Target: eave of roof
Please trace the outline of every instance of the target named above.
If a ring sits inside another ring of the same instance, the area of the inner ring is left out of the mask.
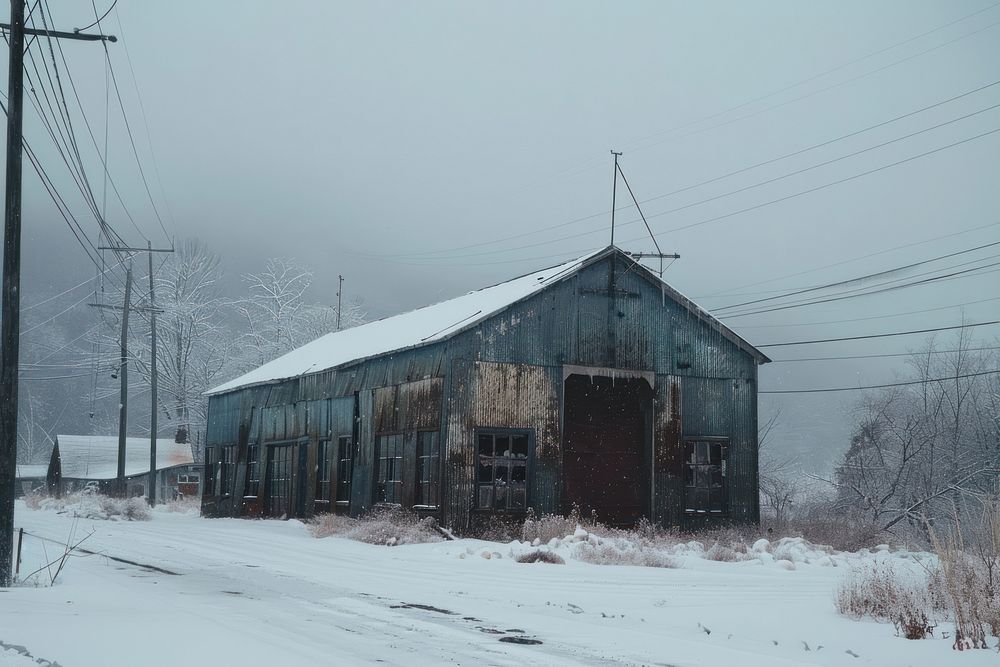
[[[608,246],[602,249],[569,262],[526,274],[446,301],[378,320],[369,324],[384,323],[476,294],[550,271],[557,270],[551,275],[539,279],[541,286],[489,310],[476,312],[442,329],[438,332],[408,345],[401,345],[319,368],[311,368],[304,372],[241,382],[242,378],[249,378],[266,367],[319,341],[336,335],[363,330],[367,324],[340,332],[328,334],[250,372],[205,392],[208,397],[253,387],[277,384],[296,377],[304,377],[360,364],[370,360],[446,341],[472,328],[517,304],[558,283],[614,253],[636,265],[646,279],[665,291],[670,298],[716,330],[742,350],[753,356],[759,365],[770,362],[769,358],[707,311],[663,281],[657,275],[615,246]]]

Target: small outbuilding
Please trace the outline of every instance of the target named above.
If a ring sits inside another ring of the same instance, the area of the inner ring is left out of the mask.
[[[207,516],[304,517],[326,511],[356,516],[378,506],[397,506],[435,517],[445,526],[464,532],[499,516],[519,521],[531,507],[536,514],[566,512],[575,507],[611,525],[631,525],[643,518],[665,526],[692,526],[712,522],[757,522],[758,513],[757,368],[770,359],[616,246],[424,308],[327,335],[210,391],[202,511]]]
[[[31,493],[44,490],[46,486],[46,478],[48,466],[44,464],[16,464],[15,475],[15,499]]]
[[[118,435],[105,436],[83,435],[57,435],[46,475],[49,492],[59,496],[91,486],[103,493],[112,493],[117,478],[118,460]],[[157,442],[157,499],[169,500],[184,496],[197,496],[200,490],[201,466],[194,461],[190,444],[176,442],[171,438],[159,438]],[[147,496],[150,464],[150,438],[128,437],[126,441],[126,459],[125,463],[126,495],[131,496]]]

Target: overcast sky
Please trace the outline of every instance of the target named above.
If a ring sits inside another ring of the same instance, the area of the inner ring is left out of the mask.
[[[294,257],[316,269],[315,299],[334,301],[337,275],[344,274],[347,297],[361,297],[372,316],[385,316],[499,281],[608,244],[613,147],[638,199],[646,200],[859,130],[972,90],[1000,78],[1000,6],[977,2],[535,2],[140,2],[121,0],[101,28],[125,39],[108,45],[142,162],[169,237],[199,236],[221,255],[232,280],[274,256]],[[744,213],[735,212],[866,172],[1000,127],[1000,109],[994,109],[878,149],[702,204],[675,210],[1000,104],[1000,85],[823,147],[643,205],[662,248],[683,256],[665,274],[666,280],[710,309],[777,290],[838,280],[998,240],[998,225],[796,276],[785,276],[1000,221],[997,181],[1000,132],[899,165]],[[725,321],[753,343],[862,334],[997,318],[997,300],[903,317],[819,324],[972,302],[998,294],[996,273],[862,299]],[[814,449],[836,448],[845,436],[841,409],[853,396],[766,399],[762,412],[785,404],[783,440]],[[761,370],[761,388],[855,385],[889,381],[904,368],[899,358],[856,363],[776,364]],[[82,253],[27,170],[24,252],[38,263],[57,254],[62,265],[82,261]],[[147,200],[119,115],[111,114],[109,168],[140,230],[156,244],[168,243]],[[103,136],[106,74],[100,44],[62,45],[97,137]],[[900,352],[921,340],[892,338],[882,341],[768,350],[774,358]],[[629,251],[653,249],[633,209],[619,212],[616,240]],[[64,30],[94,21],[85,4],[49,0],[54,24]],[[26,109],[26,135],[57,173],[60,164],[32,109]],[[127,239],[146,243],[112,202],[107,217]],[[140,113],[126,47],[140,87],[149,133]],[[100,180],[100,166],[86,138],[92,180]],[[94,228],[78,196],[73,208]],[[718,221],[679,231],[670,230],[721,216]]]

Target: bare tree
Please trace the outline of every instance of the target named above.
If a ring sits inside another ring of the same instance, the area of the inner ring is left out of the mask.
[[[312,303],[306,300],[314,279],[310,269],[290,259],[276,258],[268,261],[261,272],[243,275],[248,294],[234,303],[244,328],[241,340],[242,355],[241,371],[256,367],[316,338],[336,329],[337,316],[336,307]],[[344,305],[341,315],[341,328],[347,328],[362,323],[366,317],[359,301]]]
[[[917,383],[868,394],[861,402],[859,423],[845,457],[828,482],[836,488],[838,509],[878,531],[892,530],[902,523],[920,531],[926,521],[950,518],[971,494],[996,493],[999,449],[996,377],[985,373],[996,370],[999,359],[989,349],[972,347],[972,340],[964,329],[958,336],[953,350],[939,352],[932,341],[909,359]]]

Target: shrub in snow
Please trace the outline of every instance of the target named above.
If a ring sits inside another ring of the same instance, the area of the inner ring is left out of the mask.
[[[736,549],[731,546],[726,546],[717,542],[705,552],[705,559],[721,562],[736,562],[742,560],[741,555]]]
[[[309,522],[308,527],[313,536],[319,538],[334,535],[370,544],[392,546],[443,541],[443,537],[436,529],[436,520],[432,517],[421,518],[417,514],[397,508],[381,508],[357,519],[339,515],[327,514],[319,515]]]
[[[37,510],[41,509],[42,505],[42,501],[45,496],[39,491],[35,491],[24,495],[23,499],[28,509]]]
[[[550,551],[537,549],[532,551],[521,554],[516,557],[516,562],[521,563],[534,563],[538,562],[554,564],[565,564],[565,560],[557,554]]]
[[[673,568],[680,568],[680,562],[668,554],[654,547],[620,538],[598,538],[592,535],[593,539],[579,542],[574,548],[573,555],[575,559],[593,564],[608,565],[629,565],[650,567]]]
[[[909,639],[922,639],[931,634],[933,627],[930,619],[931,601],[926,577],[918,572],[897,570],[889,561],[874,561],[852,570],[841,584],[836,593],[836,605],[839,613],[856,618],[868,617],[893,623],[898,633]]]
[[[149,507],[145,499],[141,497],[122,499],[101,495],[97,497],[100,510],[108,519],[119,518],[130,521],[147,520],[151,518]]]
[[[201,501],[199,497],[195,496],[182,496],[164,503],[164,507],[170,512],[175,513],[199,515],[201,507]]]

